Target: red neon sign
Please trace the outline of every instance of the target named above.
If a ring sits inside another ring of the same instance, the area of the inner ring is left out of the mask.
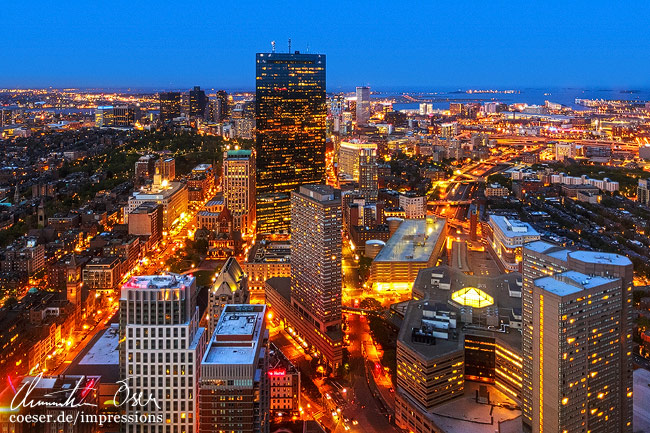
[[[275,370],[271,370],[268,372],[269,376],[280,377],[285,376],[286,374],[286,370],[282,369],[277,369]]]

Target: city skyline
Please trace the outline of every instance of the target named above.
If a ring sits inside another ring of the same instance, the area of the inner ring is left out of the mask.
[[[422,5],[410,8],[383,1],[353,7],[336,1],[325,4],[288,3],[286,7],[248,2],[231,5],[199,5],[185,10],[170,2],[159,2],[156,8],[132,7],[132,14],[121,13],[128,5],[98,5],[90,11],[75,2],[53,8],[43,1],[41,9],[30,3],[28,20],[9,20],[0,32],[4,39],[13,39],[13,57],[0,76],[0,87],[120,87],[186,88],[198,82],[215,87],[246,90],[252,87],[254,76],[252,53],[271,51],[271,41],[276,41],[277,53],[288,52],[288,38],[293,40],[291,51],[326,53],[330,59],[330,90],[361,85],[379,88],[398,85],[415,88],[458,86],[602,86],[626,89],[650,86],[647,79],[634,72],[648,68],[650,55],[643,33],[629,30],[643,27],[643,16],[648,16],[650,6],[639,2],[617,10],[610,10],[604,1],[568,4],[558,2],[515,9],[507,1],[487,4]],[[24,5],[5,5],[6,16],[27,16]],[[94,47],[83,51],[81,56],[69,56],[81,46]],[[556,68],[557,61],[563,61],[563,68]],[[230,21],[222,17],[242,17]],[[21,33],[21,39],[10,36]]]
[[[642,31],[650,4],[635,2],[613,10],[604,0],[519,5],[507,1],[438,3],[374,1],[193,3],[112,1],[95,4],[36,0],[28,5],[3,5],[4,68],[0,68],[0,378],[0,432],[133,433],[460,433],[650,433],[650,78],[650,48]]]

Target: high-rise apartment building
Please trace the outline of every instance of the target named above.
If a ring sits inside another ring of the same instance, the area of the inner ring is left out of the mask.
[[[244,433],[269,433],[268,332],[265,324],[266,306],[257,304],[248,305],[226,305],[220,318],[201,363],[200,387],[198,403],[199,433],[221,432]]]
[[[366,125],[370,117],[371,112],[370,101],[370,87],[356,87],[356,117],[357,125]]]
[[[628,258],[616,254],[588,251],[575,251],[540,241],[527,243],[523,249],[523,334],[522,338],[523,366],[522,410],[525,430],[537,433],[590,432],[632,433],[632,366],[631,293],[633,282],[633,265]]]
[[[283,205],[271,206],[268,201],[288,204],[288,195],[302,184],[317,183],[323,181],[325,169],[326,110],[326,56],[321,54],[279,53],[257,53],[256,58],[256,131],[257,199],[259,204],[257,209],[258,233],[289,231],[290,207]],[[284,214],[278,218],[277,211]]]
[[[340,331],[341,319],[341,301],[342,279],[341,265],[342,247],[341,191],[325,185],[307,185],[300,187],[300,191],[292,193],[291,220],[292,239],[291,244],[291,284],[292,302],[309,322],[313,324],[319,332],[323,333]]]
[[[377,149],[377,144],[367,142],[357,139],[350,140],[341,142],[339,149],[339,159],[338,164],[339,174],[348,176],[355,181],[359,181],[361,155],[363,151],[369,151],[371,155],[376,155]]]
[[[178,92],[164,92],[159,94],[160,106],[160,122],[165,123],[170,121],[181,116],[181,94]]]
[[[205,116],[205,112],[207,103],[207,99],[204,90],[201,90],[199,86],[195,86],[192,90],[189,91],[189,114],[191,118],[202,118]]]
[[[188,275],[165,274],[165,275],[131,277],[121,289],[120,308],[120,375],[122,380],[126,380],[132,395],[153,396],[157,404],[152,401],[145,407],[123,407],[127,415],[145,412],[162,418],[162,422],[150,422],[144,425],[134,423],[122,424],[126,432],[173,433],[192,433],[198,431],[197,404],[199,371],[207,340],[206,329],[199,327],[199,310],[196,303],[197,292],[195,277]]]
[[[256,217],[255,186],[255,178],[256,174],[255,165],[255,155],[249,150],[229,150],[224,153],[222,171],[222,182],[225,206],[228,208],[233,218],[233,228],[247,234],[252,234],[254,230]]]
[[[378,165],[376,161],[376,153],[371,149],[362,149],[359,156],[359,191],[366,201],[370,203],[376,203],[378,199]]]
[[[650,179],[639,179],[638,183],[637,194],[637,202],[646,206],[650,206]]]

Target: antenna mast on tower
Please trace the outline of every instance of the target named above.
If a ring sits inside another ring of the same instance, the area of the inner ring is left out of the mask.
[[[275,53],[275,43],[276,45],[275,41],[271,41],[272,51],[272,53]]]
[[[289,38],[288,41],[288,51],[290,55],[291,53],[291,38]]]

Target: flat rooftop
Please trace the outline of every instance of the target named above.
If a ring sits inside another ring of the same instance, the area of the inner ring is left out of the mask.
[[[499,215],[491,215],[489,217],[491,225],[495,226],[507,237],[534,236],[540,236],[540,233],[535,230],[530,224],[514,219]]]
[[[624,256],[618,254],[593,251],[574,251],[569,253],[571,257],[581,261],[590,263],[608,265],[613,265],[622,266],[633,265],[630,259]]]
[[[437,305],[432,301],[424,300],[426,301],[411,301],[408,306],[403,322],[398,335],[398,343],[407,347],[411,350],[417,353],[425,360],[431,360],[446,354],[454,352],[459,350],[463,350],[465,340],[457,335],[456,338],[446,340],[441,338],[437,338],[435,344],[429,344],[412,341],[412,333],[413,329],[421,327],[422,323],[424,307]],[[449,311],[455,311],[452,306],[446,305],[445,308]],[[457,328],[457,333],[461,330]]]
[[[260,349],[261,334],[265,331],[264,323],[266,311],[266,306],[258,304],[244,304],[240,305],[226,305],[220,317],[201,364],[236,365],[249,365],[254,363],[256,356]]]
[[[146,189],[134,191],[131,198],[135,200],[160,200],[165,199],[175,194],[185,186],[182,182],[170,181],[166,187],[160,186],[152,186]]]
[[[147,289],[152,290],[191,287],[195,280],[194,275],[188,274],[184,275],[172,273],[165,273],[167,274],[155,275],[132,276],[122,287],[122,289]]]
[[[112,324],[109,328],[97,334],[74,359],[64,372],[65,375],[94,375],[101,376],[101,383],[116,383],[119,379],[119,324]]]
[[[446,219],[425,218],[427,219],[408,219],[403,221],[375,258],[374,261],[379,262],[394,262],[399,261],[428,262],[434,251],[435,246],[440,236],[443,236],[446,225]]]
[[[470,275],[461,270],[448,266],[439,266],[420,270],[413,286],[413,291],[429,302],[429,304],[446,305],[446,308],[457,313],[460,323],[460,305],[452,300],[452,295],[459,290],[471,287],[478,288],[492,298],[494,303],[489,309],[472,307],[472,314],[475,322],[483,323],[487,314],[498,314],[499,323],[510,324],[512,317],[521,315],[522,305],[521,290],[522,277],[520,273],[513,272],[496,276]],[[518,329],[508,328],[505,333],[482,326],[476,326],[470,323],[462,323],[467,328],[462,332],[463,325],[459,325],[459,338],[462,342],[464,334],[478,335],[494,337],[504,342],[513,349],[521,350],[522,344],[522,334]],[[450,290],[445,289],[436,284],[432,284],[432,280],[450,284]]]
[[[423,408],[421,410],[427,418],[433,420],[441,432],[448,433],[493,433],[497,430],[502,433],[522,433],[521,411],[517,403],[493,385],[474,383],[465,381],[465,388],[462,396],[446,403],[436,406],[431,413],[426,413]],[[491,404],[483,404],[476,401],[476,393],[481,385],[485,385],[488,389]],[[420,406],[405,393],[400,393],[414,405]]]
[[[103,332],[100,337],[90,348],[90,349],[79,362],[79,365],[119,365],[119,332],[118,325],[114,324]]]
[[[252,364],[254,361],[257,348],[256,346],[244,347],[246,346],[238,346],[234,347],[230,346],[213,346],[211,345],[204,358],[202,364],[223,364],[227,365],[236,364]]]
[[[577,293],[583,290],[588,290],[616,280],[617,279],[598,276],[591,276],[575,271],[567,271],[556,275],[552,277],[551,276],[539,278],[534,281],[535,285],[551,293],[561,296],[565,296]]]

